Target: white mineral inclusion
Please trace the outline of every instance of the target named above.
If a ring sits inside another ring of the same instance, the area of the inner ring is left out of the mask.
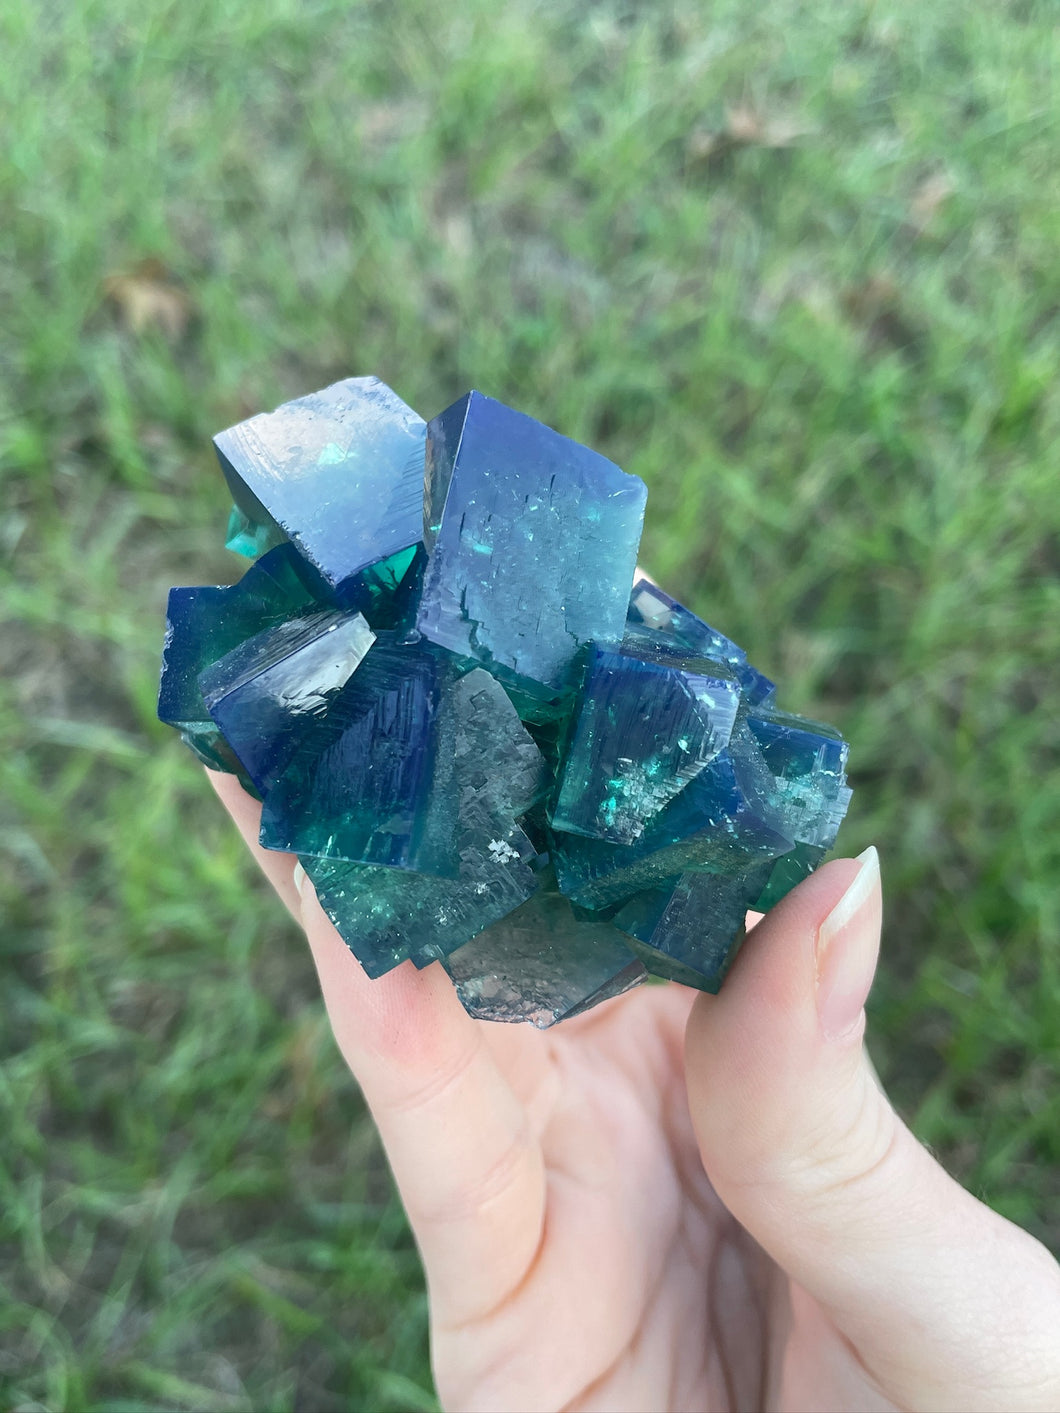
[[[506,863],[518,857],[518,853],[504,840],[490,840],[488,847],[492,861],[500,863]]]

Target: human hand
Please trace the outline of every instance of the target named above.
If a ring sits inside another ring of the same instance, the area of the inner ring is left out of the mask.
[[[295,859],[257,846],[259,808],[229,775],[210,779],[266,874],[309,938],[335,1036],[375,1118],[427,1270],[434,1377],[444,1406],[464,1410],[611,1409],[1060,1409],[1060,1269],[1043,1246],[964,1192],[913,1138],[880,1090],[863,1045],[864,1003],[875,968],[882,908],[875,852],[823,866],[759,922],[717,998],[672,985],[645,986],[549,1031],[472,1021],[439,965],[418,973],[408,962],[376,982],[368,980],[325,916]]]

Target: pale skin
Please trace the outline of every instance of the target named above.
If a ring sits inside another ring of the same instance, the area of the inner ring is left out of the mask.
[[[368,980],[327,919],[293,857],[259,849],[258,807],[231,777],[210,774],[215,788],[280,897],[307,932],[336,1039],[372,1110],[422,1256],[429,1288],[433,1366],[442,1406],[454,1410],[690,1410],[1060,1409],[1060,1268],[1043,1246],[976,1200],[947,1175],[903,1124],[880,1089],[864,1046],[864,1004],[874,973],[882,919],[876,852],[828,863],[755,925],[719,997],[672,985],[646,986],[549,1031],[470,1020],[441,968],[402,966],[378,981]]]

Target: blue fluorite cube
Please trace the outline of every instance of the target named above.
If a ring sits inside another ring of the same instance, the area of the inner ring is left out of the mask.
[[[248,520],[251,534],[265,535],[270,528],[288,536],[330,589],[337,589],[361,569],[417,544],[421,537],[425,422],[377,377],[350,378],[231,427],[213,439],[235,505]]]
[[[775,696],[775,685],[750,664],[743,649],[701,619],[650,581],[642,577],[634,584],[629,603],[624,644],[628,650],[646,649],[667,652],[686,657],[702,657],[729,665],[740,685],[745,701],[750,704],[771,702]]]
[[[328,719],[328,710],[375,640],[362,615],[326,609],[264,630],[214,663],[200,675],[199,682],[209,713],[258,789],[265,796],[277,784],[291,760],[303,750],[307,735],[314,738]]]
[[[642,525],[646,491],[643,483],[592,451],[531,418],[474,391],[429,424],[428,456],[434,472],[426,518],[436,535],[426,572],[417,626],[426,637],[534,693],[560,690],[571,684],[579,655],[591,642],[616,643],[621,639]]]
[[[411,864],[427,801],[432,767],[434,730],[441,678],[446,668],[438,653],[420,645],[403,644],[395,633],[379,632],[339,689],[328,695],[322,694],[320,707],[298,732],[299,749],[289,758],[267,794],[262,813],[260,842],[268,848],[347,861],[405,867]],[[308,674],[317,669],[315,663],[306,663]]]
[[[429,744],[434,763],[410,869],[378,868],[303,857],[303,863],[329,916],[373,975],[410,957],[418,966],[447,955],[520,906],[540,889],[543,860],[519,821],[543,794],[549,779],[545,763],[500,686],[482,669],[456,675],[450,672],[443,680]]]
[[[553,856],[561,888],[576,904],[596,910],[631,897],[635,892],[668,884],[685,871],[700,871],[735,875],[763,859],[775,859],[791,850],[795,841],[763,756],[746,724],[736,723],[727,746],[648,824],[641,836],[629,844],[620,845],[556,831],[553,838]]]
[[[258,632],[314,610],[313,574],[290,544],[283,544],[268,552],[233,585],[173,588],[169,594],[158,702],[158,718],[179,730],[188,746],[211,768],[238,773],[249,786],[250,780],[208,712],[198,680],[204,670]]]
[[[847,744],[833,728],[822,723],[760,706],[748,713],[747,724],[755,738],[774,781],[774,791],[789,830],[796,843],[828,849],[832,847],[852,794],[846,783]]]
[[[552,776],[544,758],[500,684],[481,668],[457,675],[451,672],[443,683],[432,744],[433,763],[429,799],[425,802],[415,864],[420,872],[457,877],[469,850],[504,855],[511,850],[510,832],[547,792]]]
[[[728,745],[740,699],[739,689],[731,675],[720,666],[712,672],[690,671],[676,661],[651,661],[593,646],[590,651],[581,701],[567,751],[551,821],[553,828],[625,845],[640,837],[657,814]]]
[[[635,896],[612,917],[613,926],[625,933],[634,952],[652,973],[716,994],[743,938],[747,912],[754,906],[773,867],[771,861],[759,861],[740,874],[685,873],[669,884]]]

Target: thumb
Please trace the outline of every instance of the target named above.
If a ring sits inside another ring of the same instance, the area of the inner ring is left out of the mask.
[[[833,860],[790,894],[755,927],[719,997],[703,996],[692,1010],[685,1039],[690,1109],[705,1169],[725,1206],[794,1281],[818,1301],[887,1395],[904,1406],[1040,1408],[1060,1406],[1060,1278],[1056,1264],[1041,1245],[977,1201],[946,1174],[899,1119],[879,1086],[863,1046],[864,1005],[875,970],[882,918],[877,852],[870,848],[857,860]]]

